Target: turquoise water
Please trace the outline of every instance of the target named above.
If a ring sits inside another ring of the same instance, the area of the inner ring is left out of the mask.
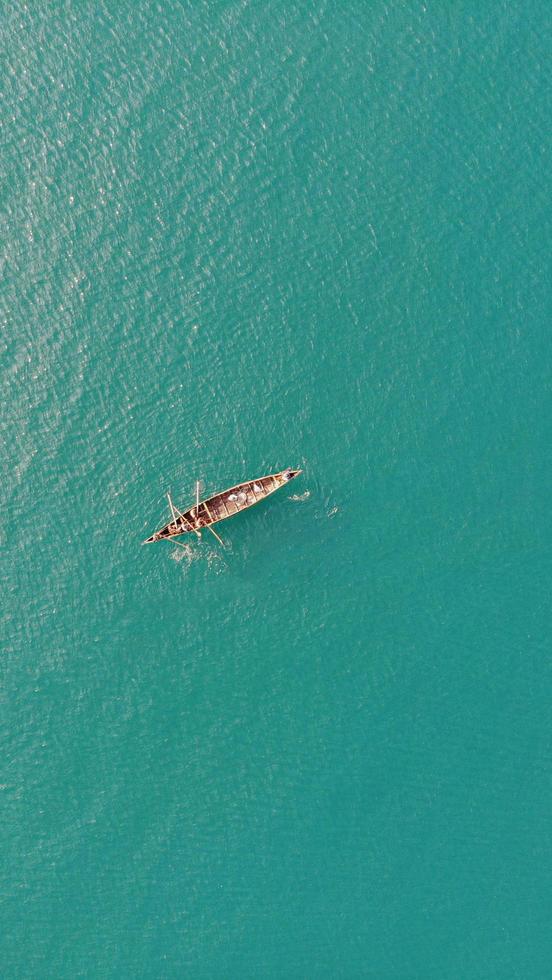
[[[2,16],[0,363],[1,367],[2,809],[1,973],[8,978],[141,977],[244,978],[544,978],[550,976],[551,739],[550,570],[550,22],[545,2],[486,3],[272,3],[15,1]],[[208,492],[287,466],[302,466],[303,475],[269,501],[221,526],[225,549],[212,540],[141,548],[141,540],[167,519],[166,491],[188,506],[198,477]]]

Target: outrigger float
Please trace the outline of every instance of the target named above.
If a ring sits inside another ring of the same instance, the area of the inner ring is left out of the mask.
[[[196,483],[196,504],[182,513],[176,507],[172,501],[170,494],[167,494],[171,515],[171,521],[146,539],[143,544],[153,543],[157,541],[171,539],[187,533],[193,533],[200,538],[202,529],[207,529],[216,537],[220,544],[225,544],[212,526],[256,504],[270,495],[300,474],[303,470],[289,468],[274,474],[262,477],[256,480],[241,483],[201,501],[199,500],[200,484]]]

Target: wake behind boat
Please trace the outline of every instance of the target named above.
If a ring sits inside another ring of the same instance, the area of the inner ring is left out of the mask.
[[[187,533],[194,533],[200,538],[202,529],[207,528],[212,532],[219,542],[223,543],[212,526],[254,505],[267,497],[300,474],[302,470],[289,468],[274,474],[262,477],[256,480],[241,483],[201,501],[199,499],[199,482],[196,487],[196,505],[181,513],[174,505],[169,494],[168,497],[172,518],[165,526],[145,540],[144,544],[152,543],[161,540],[174,538]]]

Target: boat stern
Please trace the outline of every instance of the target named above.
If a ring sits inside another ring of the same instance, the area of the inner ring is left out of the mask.
[[[174,523],[169,523],[146,539],[141,544],[148,544],[163,540],[167,540],[181,535],[188,532],[188,528],[183,526],[179,521]]]
[[[283,482],[288,482],[296,477],[302,473],[302,469],[297,469],[287,468],[286,470],[282,471],[281,475]]]
[[[153,543],[159,540],[160,540],[160,536],[158,532],[156,532],[148,538],[143,541],[142,544],[146,544]]]

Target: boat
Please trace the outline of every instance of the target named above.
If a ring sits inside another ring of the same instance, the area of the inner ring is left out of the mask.
[[[188,533],[193,533],[200,538],[202,529],[209,529],[222,545],[222,540],[214,530],[213,525],[233,516],[260,502],[298,476],[303,470],[288,468],[279,472],[235,485],[204,500],[199,500],[199,483],[196,484],[196,504],[182,513],[173,504],[170,494],[167,495],[171,512],[171,519],[166,525],[146,539],[142,544],[149,544],[161,540],[172,539]]]

